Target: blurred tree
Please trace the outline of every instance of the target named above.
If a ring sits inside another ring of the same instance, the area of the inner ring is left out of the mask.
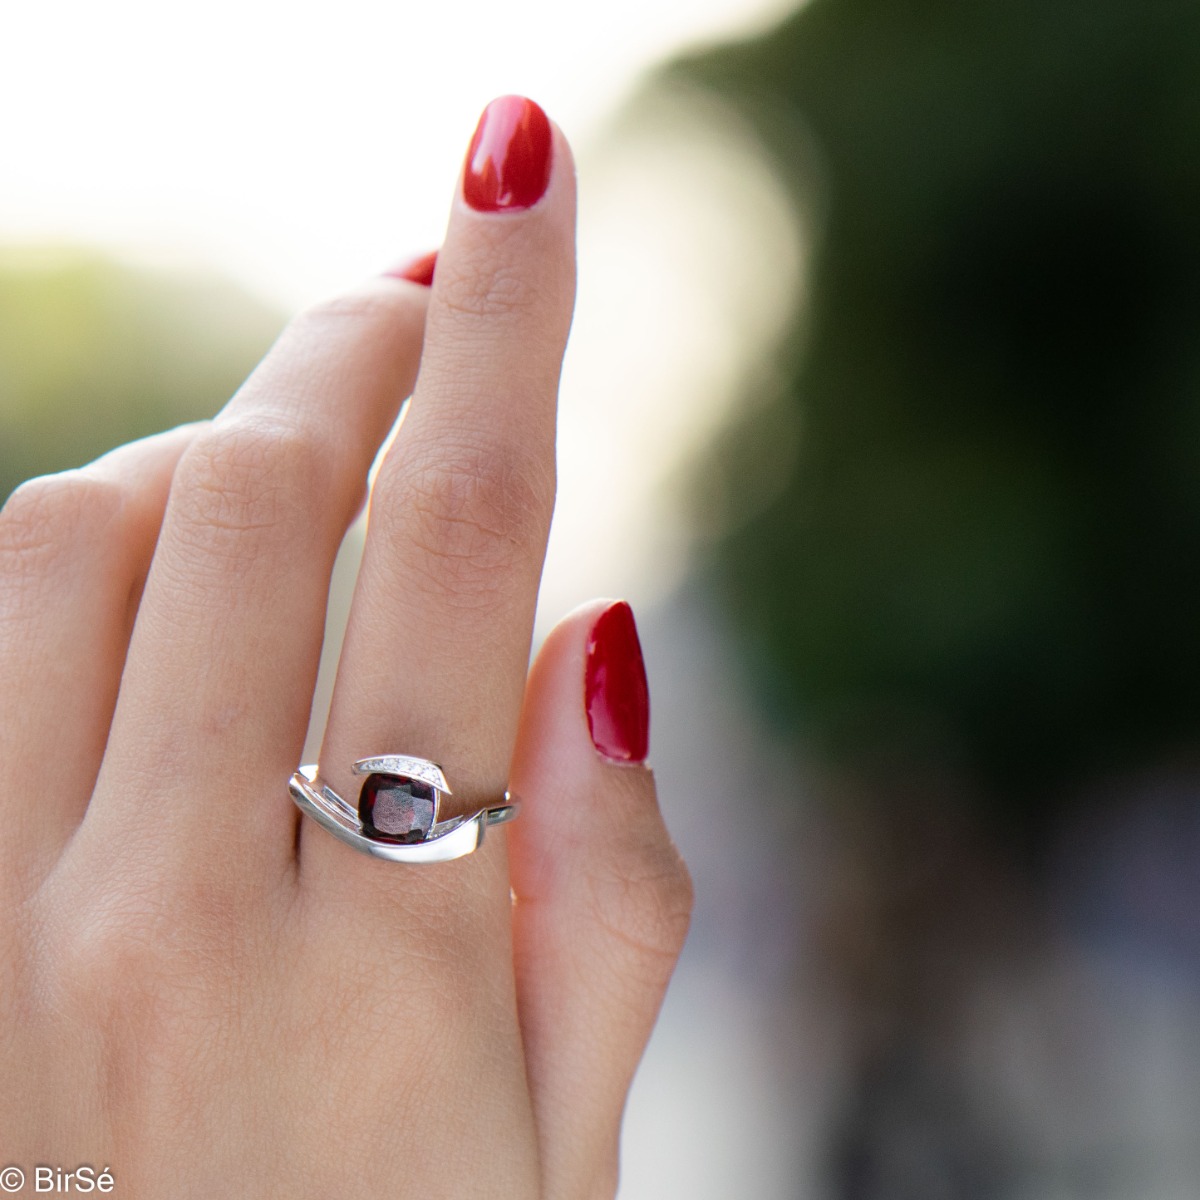
[[[223,280],[138,271],[82,249],[0,249],[0,498],[27,477],[83,464],[116,444],[189,420],[211,416],[236,389],[266,349],[282,324],[280,316]]]
[[[751,121],[801,210],[819,213],[805,327],[779,349],[786,387],[731,428],[702,470],[726,481],[703,496],[730,498],[714,557],[721,587],[775,705],[833,758],[945,761],[968,771],[1018,824],[1087,776],[1193,744],[1200,732],[1200,161],[1200,7],[1175,0],[907,0],[814,0],[767,35],[681,61],[666,76],[713,89]],[[766,507],[739,509],[737,480],[754,472],[764,444],[799,424],[801,455]]]

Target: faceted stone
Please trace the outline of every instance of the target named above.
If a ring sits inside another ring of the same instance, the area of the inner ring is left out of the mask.
[[[370,774],[363,783],[359,801],[359,814],[365,835],[387,841],[408,844],[424,841],[433,825],[437,806],[435,789],[422,782],[384,774]]]

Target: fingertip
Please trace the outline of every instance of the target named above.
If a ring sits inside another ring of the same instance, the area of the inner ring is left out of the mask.
[[[462,197],[472,209],[482,212],[510,212],[531,208],[541,200],[549,184],[553,162],[553,137],[548,117],[536,102],[520,95],[505,95],[492,100],[483,110],[465,156],[462,179]]]
[[[559,620],[545,637],[534,659],[528,680],[513,775],[532,769],[540,757],[539,748],[554,742],[562,750],[570,746],[570,759],[587,768],[611,765],[614,760],[606,757],[593,741],[588,694],[605,680],[596,678],[595,653],[595,632],[616,605],[629,606],[613,598],[598,598],[584,602]],[[538,763],[541,769],[550,764]]]
[[[384,272],[384,277],[400,279],[426,287],[432,286],[435,274],[438,255],[438,250],[402,262]]]
[[[466,206],[478,213],[512,215],[537,208],[565,182],[573,188],[574,170],[570,148],[562,129],[549,118],[543,108],[529,97],[511,94],[498,97],[485,106],[468,145],[460,178],[459,194]]]
[[[603,610],[594,621],[588,635],[585,654],[585,704],[589,733],[596,750],[607,762],[624,765],[640,765],[646,761],[649,747],[649,692],[641,646],[632,609],[626,601],[616,601]]]
[[[586,602],[561,619],[546,637],[536,656],[528,680],[511,775],[513,789],[526,801],[523,829],[513,831],[514,869],[526,886],[539,891],[585,846],[596,843],[598,860],[620,850],[629,834],[638,850],[669,842],[658,808],[653,773],[645,762],[648,715],[648,689],[632,611],[627,602],[605,598]]]

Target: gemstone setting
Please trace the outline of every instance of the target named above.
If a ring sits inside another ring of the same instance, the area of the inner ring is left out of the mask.
[[[361,787],[358,812],[364,834],[370,838],[400,844],[416,844],[426,840],[437,819],[438,789],[422,781],[399,775],[371,773]]]

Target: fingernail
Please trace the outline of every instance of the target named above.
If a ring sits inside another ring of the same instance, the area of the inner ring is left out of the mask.
[[[632,610],[623,600],[611,605],[600,615],[591,631],[586,648],[585,703],[590,734],[596,749],[611,761],[625,763],[644,763],[648,753],[649,699],[644,663]]]
[[[463,182],[464,199],[476,210],[487,212],[526,209],[537,203],[547,188],[550,176],[552,136],[550,124],[543,110],[532,100],[510,94],[492,101],[483,112],[467,152]]]
[[[434,251],[427,254],[392,268],[384,272],[385,276],[404,279],[421,285],[428,286],[432,285],[438,252]]]

